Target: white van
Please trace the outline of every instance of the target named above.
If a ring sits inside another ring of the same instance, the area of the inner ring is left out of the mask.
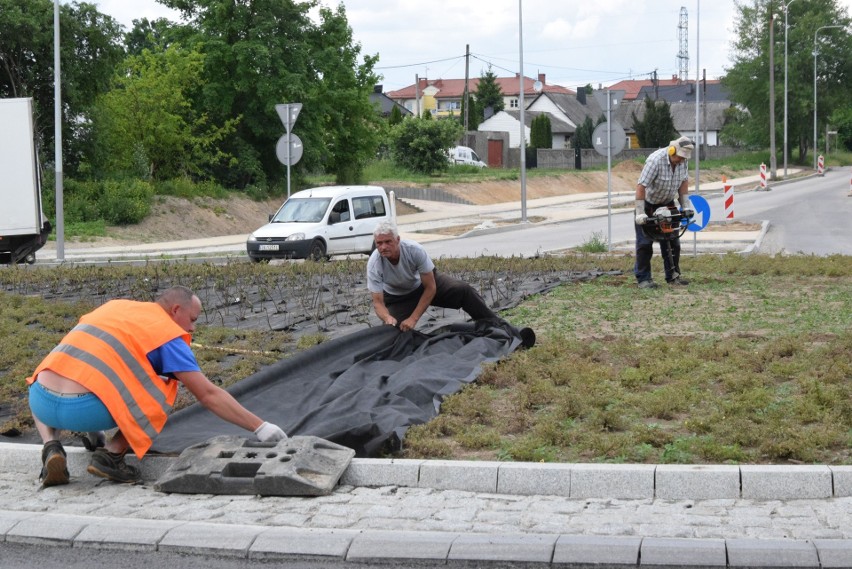
[[[481,168],[487,167],[487,164],[481,160],[479,156],[471,148],[463,146],[457,146],[449,149],[448,151],[450,162],[457,164],[469,165]]]
[[[254,231],[248,238],[246,246],[248,255],[252,261],[257,262],[274,259],[303,259],[322,260],[334,255],[354,254],[358,253],[369,254],[374,248],[373,230],[381,222],[394,220],[395,216],[391,201],[383,187],[375,186],[330,186],[308,189],[294,193],[270,219],[269,223]]]

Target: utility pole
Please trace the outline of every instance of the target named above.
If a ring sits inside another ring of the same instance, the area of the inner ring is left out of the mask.
[[[421,118],[420,103],[419,79],[419,75],[417,73],[415,76],[415,110],[417,118]]]
[[[775,115],[775,91],[774,68],[774,27],[775,15],[773,9],[772,2],[769,5],[769,126],[770,148],[770,180],[776,180],[776,155],[775,124],[776,120]]]
[[[466,138],[469,124],[468,120],[469,114],[469,88],[468,84],[469,78],[469,58],[470,54],[469,49],[469,44],[466,45],[465,66],[465,78],[463,102],[464,106],[464,112],[463,121],[465,136]]]

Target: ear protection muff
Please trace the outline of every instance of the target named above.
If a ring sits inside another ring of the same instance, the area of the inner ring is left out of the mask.
[[[668,155],[671,156],[675,155],[676,151],[676,149],[674,145],[672,145],[668,147]]]

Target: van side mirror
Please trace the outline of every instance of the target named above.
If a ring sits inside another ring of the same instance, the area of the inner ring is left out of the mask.
[[[274,214],[268,214],[268,222],[271,222],[273,220],[274,216]]]

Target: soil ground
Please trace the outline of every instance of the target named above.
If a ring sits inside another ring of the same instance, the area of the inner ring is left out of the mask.
[[[107,228],[107,237],[89,238],[82,242],[71,239],[75,247],[116,246],[126,244],[171,241],[230,235],[245,234],[267,222],[269,214],[274,213],[283,202],[283,198],[255,201],[245,197],[232,197],[228,199],[200,198],[187,199],[168,196],[158,196],[150,214],[144,221],[136,225]],[[549,176],[528,176],[526,183],[527,199],[534,199],[575,194],[607,191],[608,176],[606,171],[592,171]],[[434,184],[430,186],[460,196],[477,205],[484,205],[517,201],[519,180],[493,180],[483,182],[456,184]],[[612,192],[632,191],[642,166],[632,160],[616,164],[612,169]],[[713,181],[721,178],[710,171],[702,171],[702,181]],[[401,203],[398,207],[398,215],[414,213],[413,209]],[[407,185],[393,182],[383,182],[388,186]],[[725,227],[726,232],[735,227]]]

